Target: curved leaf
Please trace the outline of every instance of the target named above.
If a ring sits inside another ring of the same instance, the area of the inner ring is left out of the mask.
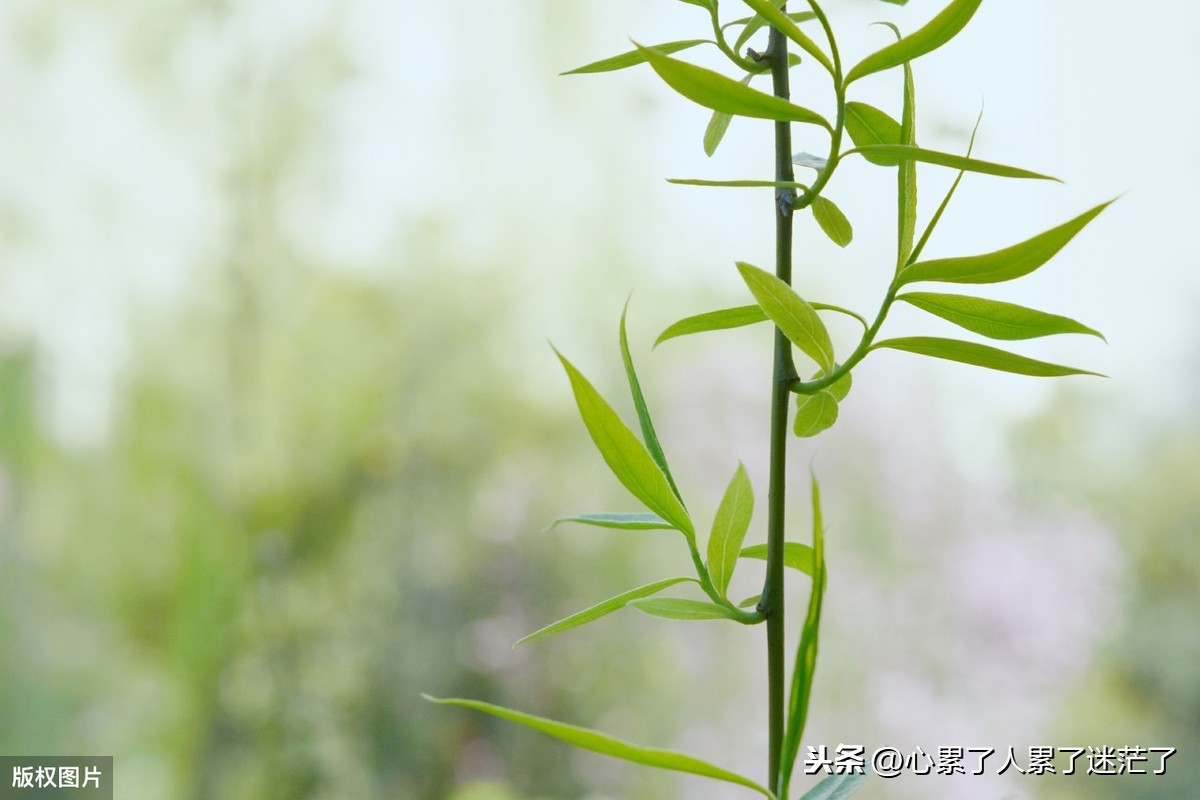
[[[683,506],[683,501],[679,490],[674,480],[655,430],[642,392],[629,349],[625,323],[628,306],[628,300],[621,315],[619,330],[619,343],[628,382],[645,443],[649,453],[664,475],[672,492]]]
[[[760,14],[756,14],[751,18],[747,18],[745,26],[733,46],[734,51],[739,52],[752,36],[767,25],[767,20]],[[812,12],[787,13],[788,18],[797,23],[814,19],[816,15]],[[786,0],[773,0],[776,7],[782,6]]]
[[[793,542],[784,542],[784,566],[795,569],[811,577],[813,575],[814,557],[812,548],[804,544]],[[767,545],[762,544],[743,548],[739,557],[766,560],[768,555]]]
[[[830,775],[822,780],[815,786],[803,795],[799,800],[845,800],[861,788],[866,779],[866,774],[852,774],[843,773]],[[897,2],[897,0],[885,0],[889,2]]]
[[[709,574],[714,587],[721,597],[725,597],[732,576],[735,570],[740,550],[753,515],[754,497],[751,483],[743,465],[739,463],[716,512],[707,550]]]
[[[667,750],[637,746],[594,730],[531,715],[480,701],[461,699],[443,699],[422,695],[427,700],[433,703],[455,705],[473,709],[535,729],[577,747],[645,766],[698,775],[743,786],[773,800],[775,794],[751,780],[691,756]]]
[[[709,312],[684,318],[672,324],[661,333],[655,342],[655,346],[673,338],[707,331],[731,329],[766,321],[768,318],[765,312],[757,305],[749,305]]]
[[[953,323],[965,329],[993,339],[1006,340],[1021,340],[1059,334],[1076,333],[1093,335],[1103,339],[1102,334],[1072,319],[1009,303],[962,295],[913,292],[899,295],[898,299]]]
[[[852,372],[847,372],[842,376],[823,390],[829,392],[839,404],[845,399],[852,387]],[[823,377],[825,373],[823,369],[813,376],[813,381]]]
[[[517,645],[575,628],[594,621],[621,609],[632,601],[647,597],[672,586],[685,582],[699,583],[696,579],[687,577],[678,577],[658,581],[620,594],[540,629],[520,639]]]
[[[706,601],[677,598],[651,598],[651,599],[631,601],[629,605],[652,616],[675,620],[690,621],[698,621],[718,619],[726,619],[739,620],[737,614],[729,608]]]
[[[934,337],[910,337],[886,340],[875,344],[869,349],[889,348],[995,370],[1037,377],[1060,377],[1074,375],[1089,375],[1105,377],[1099,373],[1043,362],[977,343]]]
[[[901,124],[884,112],[865,103],[851,101],[845,105],[845,128],[856,147],[861,153],[863,147],[871,145],[897,145],[902,143],[902,131]],[[864,158],[872,163],[888,166],[895,165],[878,160],[874,156],[863,151]]]
[[[838,402],[829,390],[820,390],[810,395],[798,395],[796,416],[794,426],[795,435],[802,438],[810,438],[830,428],[836,423],[839,411]]]
[[[644,53],[638,50],[633,50],[622,54],[603,59],[559,74],[564,76],[569,75],[607,72],[619,70],[645,63],[646,59]],[[715,42],[705,39],[694,39],[669,42],[655,45],[653,49],[663,53],[673,53],[685,50],[703,44],[715,44]]]
[[[569,377],[580,414],[592,438],[612,472],[626,488],[652,511],[679,529],[690,539],[694,539],[694,528],[688,514],[673,492],[665,476],[645,447],[621,420],[612,408],[578,370],[555,350]]]
[[[955,168],[972,172],[1002,177],[1044,180],[1060,182],[1057,178],[1010,166],[902,144],[876,144],[858,146],[847,154],[860,154],[873,163],[885,166],[895,166],[910,160],[925,163]]]
[[[833,73],[833,68],[829,59],[825,54],[784,12],[777,8],[768,0],[743,0],[744,3],[815,59],[824,67],[827,72]]]
[[[1002,282],[1021,277],[1034,271],[1051,259],[1093,219],[1114,201],[1109,200],[1059,226],[1013,246],[987,254],[918,262],[904,269],[899,276],[899,286],[919,281],[934,281],[977,284]]]
[[[671,178],[666,181],[671,184],[680,185],[728,188],[764,188],[768,187],[779,188],[789,188],[801,190],[807,190],[807,185],[792,181],[775,181],[744,179],[740,180],[727,180],[687,179]]]
[[[868,56],[849,71],[845,81],[847,85],[865,76],[909,62],[940,47],[949,41],[965,27],[981,4],[982,0],[954,0],[927,24],[912,34]]]
[[[602,513],[567,516],[555,519],[550,528],[566,522],[572,522],[604,528],[624,530],[676,530],[675,526],[655,514],[649,513]]]
[[[823,232],[836,244],[841,247],[845,247],[853,240],[853,229],[849,221],[837,205],[822,196],[815,196],[811,205],[814,217]]]
[[[833,347],[828,332],[813,308],[780,279],[758,268],[743,262],[737,262],[737,266],[743,278],[759,305],[784,334],[790,340],[823,368],[832,368],[834,361]]]

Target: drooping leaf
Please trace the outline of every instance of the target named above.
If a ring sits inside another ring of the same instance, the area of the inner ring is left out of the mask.
[[[799,27],[792,19],[768,0],[743,0],[744,3],[815,59],[824,67],[827,72],[833,74],[833,67],[828,57]]]
[[[814,560],[812,547],[801,543],[791,542],[784,542],[784,566],[794,569],[812,577]],[[766,560],[768,555],[767,545],[761,544],[744,548],[741,552],[740,557],[762,560]]]
[[[725,597],[730,581],[735,570],[741,547],[752,517],[754,504],[753,488],[743,465],[739,463],[716,512],[708,545],[708,569],[713,586],[721,597]]]
[[[823,196],[814,196],[811,206],[815,219],[824,233],[836,244],[841,247],[845,247],[853,240],[853,229],[849,221],[838,206]]]
[[[1058,377],[1074,375],[1090,375],[1105,377],[1099,373],[1043,362],[977,343],[934,337],[909,337],[880,341],[869,349],[889,348],[1001,371],[1037,377]]]
[[[918,262],[903,270],[899,276],[901,285],[922,281],[935,281],[978,284],[1008,281],[1027,275],[1045,264],[1091,221],[1114,201],[1107,201],[1065,223],[1025,241],[1007,248],[987,254]]]
[[[823,544],[823,527],[819,487],[814,474],[811,479],[813,515],[813,579],[805,621],[803,626],[792,676],[781,757],[781,795],[787,797],[790,780],[806,721],[813,679],[815,672],[823,598],[827,580]]]
[[[839,409],[838,402],[829,390],[820,390],[810,395],[798,395],[797,402],[797,411],[794,426],[795,435],[802,438],[810,438],[832,427],[837,421]]]
[[[884,112],[874,107],[861,102],[851,101],[845,105],[845,128],[854,144],[861,151],[863,147],[871,145],[893,145],[902,143],[902,131],[901,124]],[[864,156],[869,162],[886,166],[894,165],[876,159],[876,157],[864,152]]]
[[[638,50],[633,50],[619,55],[604,59],[561,73],[561,75],[585,74],[606,72],[619,70],[645,63],[646,59],[644,53]],[[703,44],[715,44],[715,42],[705,39],[691,39],[664,43],[652,46],[654,50],[668,54],[682,51]]]
[[[655,514],[649,513],[635,512],[637,513],[607,513],[575,515],[558,518],[550,526],[554,527],[565,522],[572,522],[599,527],[622,530],[675,530],[675,526]]]
[[[954,0],[923,27],[912,34],[868,56],[851,69],[846,78],[847,85],[865,76],[909,62],[940,47],[949,41],[964,28],[980,5],[983,0]]]
[[[480,701],[461,699],[441,699],[423,695],[430,702],[460,706],[476,710],[532,728],[577,747],[645,766],[697,775],[743,786],[773,800],[775,796],[771,791],[749,779],[690,756],[672,751],[638,746],[594,730],[531,715]]]
[[[737,266],[743,278],[759,305],[767,315],[792,342],[823,368],[832,368],[834,361],[833,347],[828,332],[814,309],[779,278],[744,262],[738,262]]]
[[[585,625],[621,609],[632,601],[648,597],[674,585],[686,582],[699,583],[695,578],[685,577],[676,577],[655,582],[620,594],[540,629],[520,639],[516,644],[521,644]]]
[[[646,448],[620,419],[618,415],[588,381],[566,358],[556,351],[569,377],[580,414],[592,438],[608,466],[621,483],[648,508],[683,532],[690,540],[694,540],[694,527],[685,509],[673,492],[667,479]]]
[[[747,117],[815,124],[831,131],[829,123],[817,113],[774,96],[758,91],[716,72],[672,58],[652,49],[643,47],[634,42],[654,70],[669,86],[688,99],[712,110]]]
[[[621,316],[619,328],[619,343],[628,382],[646,447],[654,461],[661,470],[667,481],[673,494],[682,506],[683,502],[681,494],[674,480],[654,427],[636,372],[629,348],[626,327],[627,301]]]
[[[655,342],[655,346],[673,338],[708,331],[737,328],[768,320],[765,312],[758,305],[749,305],[703,313],[682,319],[672,324],[661,333]]]
[[[799,800],[844,800],[858,791],[866,781],[866,774],[851,774],[844,773],[829,775],[802,796]],[[902,4],[906,0],[886,0],[884,1]]]
[[[1009,303],[975,297],[951,294],[913,292],[899,295],[898,299],[953,323],[967,330],[998,340],[1023,340],[1051,335],[1073,333],[1086,334],[1104,338],[1099,332],[1069,318]]]
[[[652,616],[675,620],[694,621],[721,619],[738,620],[737,614],[727,607],[706,601],[677,598],[652,598],[632,601],[629,605]]]
[[[914,161],[959,169],[977,173],[1002,177],[1058,181],[1057,178],[1018,168],[902,144],[877,144],[859,146],[849,153],[861,154],[871,162],[885,166],[894,166],[909,161]]]
[[[808,188],[806,184],[792,181],[773,181],[748,179],[736,180],[681,179],[677,178],[671,178],[666,181],[671,184],[680,185],[728,188],[790,188],[804,191]]]
[[[732,120],[732,114],[719,111],[714,111],[711,117],[703,138],[703,147],[707,156],[712,156],[723,139]],[[755,74],[750,72],[739,81],[743,86],[748,86]]]

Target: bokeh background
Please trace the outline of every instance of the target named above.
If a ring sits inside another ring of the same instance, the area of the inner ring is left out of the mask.
[[[755,776],[762,773],[765,717],[761,629],[663,622],[628,611],[563,637],[513,649],[524,633],[626,588],[688,568],[678,540],[544,526],[566,512],[634,509],[590,446],[546,340],[551,339],[627,414],[615,336],[620,307],[631,290],[630,336],[662,438],[693,509],[706,520],[739,458],[764,497],[769,334],[764,327],[648,346],[676,317],[745,300],[732,261],[771,262],[770,195],[670,187],[663,177],[767,177],[770,124],[738,120],[712,161],[700,149],[707,113],[675,96],[645,70],[566,79],[556,73],[644,42],[706,36],[704,12],[681,2],[285,0],[5,0],[0,19],[0,753],[115,755],[120,798],[393,798],[474,800],[729,797],[733,790],[581,755],[531,732],[420,700],[420,692],[482,698],[700,755]],[[969,177],[929,248],[931,256],[982,252],[1022,239],[1117,194],[1122,198],[1041,273],[990,295],[1078,317],[1109,337],[1030,343],[1020,351],[1111,375],[1045,382],[887,353],[864,362],[835,431],[792,447],[793,537],[807,537],[806,470],[824,483],[831,578],[808,743],[899,747],[1176,746],[1165,777],[917,778],[872,782],[863,798],[1191,798],[1200,784],[1200,340],[1197,244],[1200,5],[1182,0],[1155,3],[991,1],[953,44],[917,63],[921,143],[960,152],[982,106],[978,156],[1060,175],[1065,186]],[[839,252],[806,217],[798,221],[797,281],[807,296],[872,312],[890,271],[892,173],[848,163],[829,191],[857,227],[854,245]],[[941,4],[830,0],[848,62],[887,42],[879,17],[914,30]],[[857,96],[898,113],[896,77],[864,80]],[[803,65],[793,86],[810,106],[828,108],[822,76]],[[953,175],[921,168],[924,219]],[[950,333],[914,311],[887,324],[896,333]],[[761,574],[747,563],[734,586],[751,594]],[[795,580],[793,621],[808,589]],[[842,348],[854,331],[832,322]],[[797,149],[821,149],[798,131]]]

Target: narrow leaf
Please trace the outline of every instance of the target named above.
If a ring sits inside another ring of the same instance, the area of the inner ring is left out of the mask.
[[[743,465],[739,463],[716,512],[708,545],[708,567],[711,580],[719,595],[725,597],[730,581],[735,570],[740,550],[752,518],[754,503],[753,488]]]
[[[757,14],[753,17],[746,20],[745,27],[738,37],[733,47],[735,52],[740,52],[742,48],[754,34],[766,26],[767,22],[761,14]],[[797,13],[791,13],[787,15],[792,21],[797,23],[814,19],[816,15],[812,12],[801,12]],[[784,4],[785,0],[772,0],[773,5],[778,8]]]
[[[916,164],[912,161],[904,161],[898,167],[898,254],[896,270],[902,269],[908,262],[914,243],[918,211],[917,177]],[[906,61],[903,66],[904,82],[904,92],[901,125],[901,144],[915,146],[916,142],[916,110],[915,87],[911,65]],[[896,35],[900,35],[898,29],[891,26]]]
[[[921,281],[935,281],[979,284],[1001,282],[1019,278],[1036,270],[1050,260],[1093,219],[1114,201],[1107,201],[1059,226],[1013,246],[987,254],[917,262],[900,273],[900,285]]]
[[[708,331],[737,328],[768,320],[766,314],[757,304],[720,310],[687,317],[672,324],[660,334],[654,346],[673,338]]]
[[[538,717],[480,701],[460,699],[441,699],[423,695],[430,702],[466,707],[532,728],[577,747],[645,766],[698,775],[743,786],[773,800],[775,796],[772,792],[751,780],[691,756],[667,750],[637,746],[594,730]]]
[[[721,619],[730,619],[737,620],[738,616],[729,608],[706,601],[677,598],[654,598],[631,601],[629,605],[652,616],[675,620],[694,621]]]
[[[808,185],[792,181],[775,181],[744,179],[740,180],[729,180],[685,179],[673,178],[666,181],[671,184],[680,185],[728,188],[789,188],[807,191]]]
[[[795,569],[811,577],[813,573],[814,557],[812,548],[804,544],[793,542],[785,542],[784,547],[784,566]],[[740,557],[762,560],[767,560],[767,545],[761,544],[744,548],[740,553]]]
[[[869,349],[889,348],[1001,371],[1037,377],[1059,377],[1073,375],[1090,375],[1105,377],[1099,373],[1043,362],[977,343],[934,337],[910,337],[886,340],[875,344]]]
[[[845,127],[857,149],[872,163],[888,166],[894,165],[879,160],[861,149],[867,146],[874,145],[893,145],[900,144],[902,140],[902,131],[901,124],[884,112],[874,107],[861,102],[851,101],[845,105]]]
[[[579,67],[559,74],[566,75],[609,72],[623,69],[645,63],[646,59],[644,53],[638,50],[633,50],[619,55],[604,59]],[[654,46],[653,49],[663,53],[673,53],[688,49],[703,44],[716,44],[710,40],[704,39],[695,39],[663,43]]]
[[[853,229],[850,223],[838,206],[831,201],[817,194],[811,205],[814,217],[822,230],[834,243],[841,247],[845,247],[853,240]]]
[[[863,59],[845,76],[847,85],[865,76],[909,62],[940,47],[948,42],[964,28],[980,5],[983,0],[953,0],[947,7],[922,28],[911,34]]]
[[[620,419],[618,415],[580,372],[563,356],[556,352],[568,375],[580,413],[591,437],[613,473],[626,488],[652,511],[683,532],[690,539],[694,539],[694,528],[688,514],[673,492],[666,478],[646,448]]]
[[[834,361],[833,347],[828,332],[813,308],[780,279],[758,268],[739,261],[737,266],[743,278],[759,305],[784,334],[790,340],[823,368],[832,368]]]
[[[866,774],[854,774],[843,773],[829,775],[802,796],[799,800],[844,800],[859,790],[866,780]],[[885,0],[889,2],[897,2],[897,0]]]
[[[898,295],[899,299],[975,333],[997,340],[1023,340],[1051,335],[1073,333],[1087,334],[1104,338],[1099,332],[1067,317],[1052,314],[1009,303],[962,295],[914,292]]]
[[[865,329],[869,329],[869,324],[863,316],[849,309],[840,306],[813,301],[809,303],[816,311],[826,311],[835,312],[852,318],[861,324]]]
[[[564,522],[572,522],[611,529],[628,530],[653,530],[657,529],[674,530],[674,526],[657,515],[649,513],[602,513],[567,516],[556,519],[550,526],[555,527]]]
[[[712,9],[713,0],[681,0],[679,1],[708,10]]]
[[[834,70],[829,59],[825,54],[784,12],[779,9],[769,0],[743,0],[744,3],[755,11],[777,29],[820,63],[831,75]]]
[[[674,480],[655,430],[636,372],[629,348],[626,330],[627,301],[623,310],[619,327],[619,343],[628,382],[645,443],[649,453],[664,475],[672,492],[683,506],[682,496]]]
[[[796,419],[794,425],[794,431],[797,436],[803,438],[811,438],[828,429],[836,423],[839,411],[838,402],[829,390],[820,390],[810,395],[798,395]]]
[[[659,581],[623,593],[549,625],[518,640],[517,645],[575,628],[594,621],[621,609],[632,601],[648,597],[669,587],[685,582],[697,583],[696,579],[687,577],[678,577]]]
[[[688,99],[713,110],[747,117],[815,124],[831,131],[830,123],[814,112],[772,95],[755,90],[719,73],[669,57],[657,51],[636,45],[654,70],[669,86]]]
[[[703,139],[703,147],[707,156],[712,156],[723,139],[732,120],[732,115],[721,111],[714,111],[705,132]],[[748,87],[755,74],[751,73],[743,77],[739,83]]]
[[[905,266],[911,265],[919,258],[937,225],[948,207],[965,174],[965,170],[960,170],[944,197],[938,208],[928,222],[923,233],[906,261]],[[976,137],[982,118],[982,108],[973,128],[966,153],[967,159],[971,156]]]
[[[1018,168],[902,144],[861,145],[846,155],[856,153],[862,155],[870,161],[885,166],[894,166],[909,161],[914,161],[955,168],[982,174],[1013,178],[1059,181],[1053,177]]]

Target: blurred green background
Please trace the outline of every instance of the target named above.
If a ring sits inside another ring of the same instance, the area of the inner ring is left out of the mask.
[[[474,800],[728,797],[729,790],[581,755],[519,728],[422,701],[419,693],[473,696],[695,753],[756,776],[766,740],[761,631],[620,614],[581,631],[514,650],[521,635],[623,589],[689,568],[679,541],[544,526],[561,514],[634,508],[592,450],[546,340],[553,339],[626,414],[615,333],[621,304],[632,289],[631,339],[660,432],[693,509],[705,520],[739,458],[765,497],[766,329],[648,347],[659,330],[681,315],[743,301],[733,259],[770,263],[770,198],[668,187],[664,176],[763,177],[770,126],[738,121],[711,163],[699,148],[706,116],[642,73],[565,79],[555,73],[626,48],[627,34],[651,42],[705,35],[703,13],[682,3],[130,0],[9,0],[0,7],[0,709],[0,754],[114,754],[119,798],[393,798]],[[1165,776],[876,780],[864,798],[1191,798],[1200,782],[1200,392],[1196,215],[1200,168],[1192,138],[1200,10],[1181,0],[1133,10],[1123,3],[987,3],[958,42],[918,63],[922,142],[961,150],[983,97],[987,104],[977,155],[1059,174],[1067,187],[968,180],[929,250],[937,256],[983,251],[1021,239],[1117,193],[1128,193],[1047,269],[997,296],[1071,315],[1106,332],[1109,342],[1033,343],[1022,351],[1111,374],[1051,384],[883,354],[863,365],[836,431],[793,447],[794,537],[806,536],[805,471],[815,469],[826,487],[831,587],[808,743],[914,746],[1176,746]],[[809,295],[871,311],[886,280],[893,219],[888,174],[851,164],[830,191],[856,225],[857,242],[841,253],[800,219],[797,276]],[[880,16],[913,30],[939,4],[828,3],[853,55],[881,46]],[[893,80],[864,81],[864,99],[895,109]],[[820,109],[824,83],[802,66],[795,89]],[[952,175],[922,171],[926,215]],[[749,563],[735,584],[749,595],[761,579]],[[935,324],[899,316],[895,328],[936,333]]]

